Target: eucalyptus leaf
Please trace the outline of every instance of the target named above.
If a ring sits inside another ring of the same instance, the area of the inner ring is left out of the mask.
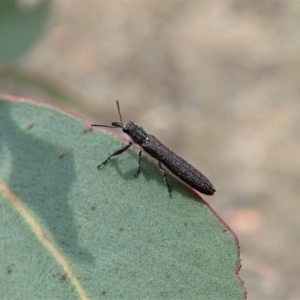
[[[21,1],[11,0],[0,0],[0,61],[11,62],[19,58],[26,53],[29,49],[40,37],[43,32],[46,20],[50,10],[50,0],[41,0],[36,5],[28,6],[21,5]]]
[[[137,167],[137,152],[133,148],[113,159],[103,168],[99,170],[95,167],[123,142],[118,138],[104,130],[89,130],[90,124],[49,105],[13,97],[2,96],[0,102],[0,258],[0,299],[7,299],[101,299],[242,299],[246,296],[243,285],[237,274],[240,266],[237,240],[226,225],[213,212],[208,205],[174,178],[170,178],[173,199],[170,199],[162,176],[156,162],[143,158],[141,172],[138,178],[134,177]]]

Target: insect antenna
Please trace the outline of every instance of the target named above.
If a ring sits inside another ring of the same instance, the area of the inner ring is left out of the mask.
[[[117,122],[113,122],[112,125],[108,125],[96,124],[92,124],[90,125],[94,127],[98,127],[115,128],[122,128],[123,124],[122,117],[120,110],[119,102],[120,101],[116,100],[117,107],[121,123]]]
[[[91,124],[90,126],[96,127],[100,127],[113,128],[117,128],[118,126],[103,125],[101,124]]]
[[[117,99],[116,102],[117,106],[120,119],[121,123],[122,124],[123,124],[122,117],[120,110],[119,102]]]

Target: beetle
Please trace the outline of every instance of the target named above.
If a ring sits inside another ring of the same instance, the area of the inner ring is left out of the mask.
[[[142,148],[138,155],[138,168],[135,177],[139,175],[141,168],[142,151],[143,150],[158,161],[158,165],[163,174],[165,182],[167,186],[170,197],[172,197],[169,183],[167,178],[166,171],[163,166],[164,166],[176,176],[184,182],[199,192],[208,195],[213,195],[216,191],[212,184],[202,173],[178,155],[164,145],[156,138],[152,135],[148,134],[143,128],[130,121],[123,123],[118,100],[116,102],[120,120],[120,122],[114,122],[110,125],[91,124],[91,126],[97,127],[116,128],[120,128],[132,139],[128,144],[124,145],[117,149],[105,160],[96,167],[99,168],[104,165],[114,156],[120,155],[132,146],[133,142]]]

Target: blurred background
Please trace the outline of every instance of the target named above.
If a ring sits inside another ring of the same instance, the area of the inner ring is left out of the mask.
[[[146,1],[54,0],[50,1],[24,0],[0,0],[0,93],[11,94],[55,103],[93,122],[105,124],[118,119],[115,100],[119,99],[124,120],[133,120],[199,169],[212,181],[217,190],[215,196],[205,198],[236,234],[240,241],[242,264],[240,275],[245,282],[249,299],[300,299],[300,217],[300,172],[300,1],[279,0],[261,1],[226,0],[222,1]]]

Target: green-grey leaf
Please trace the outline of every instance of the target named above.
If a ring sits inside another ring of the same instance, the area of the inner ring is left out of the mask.
[[[12,61],[17,59],[27,51],[40,36],[43,30],[46,19],[49,12],[50,4],[50,0],[43,0],[35,6],[25,8],[20,5],[20,1],[12,0],[0,0],[0,61]]]
[[[237,244],[233,236],[217,219],[203,202],[196,200],[194,195],[174,179],[170,180],[173,198],[169,198],[162,176],[155,163],[143,158],[141,175],[135,180],[134,176],[137,166],[137,153],[131,149],[114,159],[99,171],[96,166],[121,144],[120,140],[104,131],[96,130],[89,132],[85,123],[57,109],[38,103],[2,96],[0,102],[0,236],[0,299],[74,299],[74,293],[81,299],[217,299],[244,299],[244,289],[236,274],[239,267],[239,254]]]

